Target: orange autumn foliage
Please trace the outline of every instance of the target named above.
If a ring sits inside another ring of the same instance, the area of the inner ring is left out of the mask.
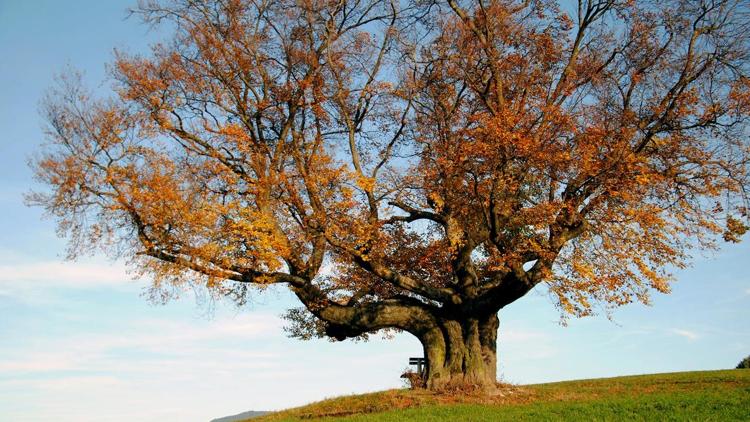
[[[49,123],[49,145],[33,166],[48,189],[28,197],[57,218],[75,253],[96,244],[131,256],[135,267],[155,276],[155,290],[199,284],[243,304],[251,286],[286,282],[307,310],[290,312],[295,336],[326,335],[341,339],[392,328],[409,331],[430,345],[440,326],[447,345],[461,329],[466,352],[458,356],[434,355],[431,376],[463,366],[452,361],[472,356],[470,321],[479,321],[482,348],[494,337],[483,332],[499,310],[544,282],[565,314],[586,315],[603,307],[648,300],[650,291],[669,292],[670,270],[687,266],[692,250],[714,247],[718,237],[737,242],[747,229],[750,145],[747,139],[750,106],[748,14],[740,1],[671,0],[667,1],[587,0],[561,4],[551,0],[423,0],[417,1],[361,0],[199,1],[142,2],[135,12],[149,23],[172,22],[176,35],[144,57],[118,52],[111,68],[115,96],[97,101],[70,75],[49,97],[43,110]]]

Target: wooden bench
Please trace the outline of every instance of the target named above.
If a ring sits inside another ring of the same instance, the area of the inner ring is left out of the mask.
[[[426,368],[426,359],[421,357],[410,357],[409,360],[409,365],[416,365],[417,367],[417,372],[421,375],[423,375]]]

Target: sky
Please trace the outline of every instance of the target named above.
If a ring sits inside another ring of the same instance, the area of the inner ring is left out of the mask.
[[[105,64],[112,59],[114,46],[134,53],[147,51],[147,45],[163,36],[125,13],[135,0],[78,0],[66,2],[49,0],[0,0],[0,421],[201,421],[245,411],[282,409],[333,396],[402,387],[400,376],[409,357],[422,355],[418,340],[403,334],[392,340],[374,339],[367,343],[292,340],[284,336],[280,314],[296,302],[283,287],[270,288],[242,310],[226,305],[208,307],[190,293],[166,305],[151,305],[142,295],[147,279],[134,279],[122,263],[97,255],[72,262],[64,261],[65,241],[56,236],[54,222],[43,217],[41,210],[23,205],[22,194],[36,187],[27,162],[44,140],[37,105],[57,74],[71,66],[84,72],[88,86],[106,91]],[[521,384],[645,373],[731,368],[750,353],[750,277],[748,269],[750,242],[730,245],[715,253],[698,256],[690,268],[677,272],[672,294],[654,296],[652,306],[634,304],[616,310],[609,319],[604,315],[571,321],[564,327],[543,285],[501,311],[498,351],[499,373],[504,381]]]

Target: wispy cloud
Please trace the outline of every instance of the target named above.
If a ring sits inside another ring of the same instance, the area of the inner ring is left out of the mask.
[[[46,306],[70,301],[66,296],[72,290],[81,292],[92,289],[125,290],[137,293],[138,288],[147,285],[149,279],[137,280],[128,271],[123,262],[113,262],[103,259],[88,259],[77,261],[47,260],[33,260],[26,256],[10,254],[0,249],[0,301],[7,300],[18,302],[30,306]]]
[[[228,342],[244,342],[261,338],[280,331],[281,320],[272,314],[254,314],[234,317],[226,317],[211,321],[199,321],[194,324],[183,322],[155,320],[148,319],[136,321],[121,333],[107,333],[51,339],[36,344],[32,349],[26,348],[10,351],[0,352],[0,375],[40,374],[67,371],[103,372],[108,373],[126,370],[138,360],[138,371],[159,372],[168,371],[181,367],[189,367],[216,370],[227,367],[224,362],[237,362],[231,367],[254,368],[267,367],[269,363],[274,361],[275,354],[225,347]],[[124,353],[132,357],[127,364],[117,357]],[[204,358],[209,355],[213,357],[209,361]]]
[[[63,285],[67,287],[90,287],[95,285],[121,283],[132,279],[123,264],[119,263],[74,262],[44,261],[13,264],[0,263],[0,285],[16,284],[20,282],[50,285]]]
[[[9,415],[23,415],[31,407],[35,407],[35,415],[50,415],[39,420],[90,420],[85,415],[108,409],[101,421],[134,420],[205,420],[231,412],[232,406],[238,406],[237,412],[251,408],[279,408],[284,402],[284,394],[308,364],[305,358],[290,359],[286,340],[280,334],[281,320],[271,311],[221,315],[209,320],[202,318],[160,318],[158,312],[151,317],[142,317],[128,321],[125,325],[103,322],[101,326],[90,326],[72,335],[61,335],[54,330],[47,336],[37,336],[32,342],[17,336],[0,349],[0,413],[12,420],[26,420]],[[159,399],[161,410],[174,407],[165,417],[157,417],[147,404]],[[311,386],[300,401],[312,401],[319,390]],[[190,406],[179,408],[185,397],[191,397]],[[233,393],[242,391],[241,395],[229,398]],[[267,400],[272,395],[278,400]]]
[[[671,332],[676,335],[683,337],[691,341],[694,341],[701,337],[700,336],[700,335],[693,331],[682,329],[672,329]]]
[[[528,362],[548,359],[556,355],[559,351],[558,347],[555,345],[553,336],[549,333],[537,330],[521,329],[501,329],[498,334],[499,340],[500,355],[505,357],[501,361],[501,365],[515,366]]]

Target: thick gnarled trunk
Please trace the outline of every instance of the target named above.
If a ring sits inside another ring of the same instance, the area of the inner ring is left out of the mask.
[[[463,320],[441,320],[438,327],[427,332],[420,339],[423,345],[427,362],[426,387],[431,390],[439,390],[449,388],[468,388],[491,389],[495,388],[497,377],[497,364],[496,349],[497,333],[499,322],[497,314],[482,318],[467,318]]]
[[[496,311],[478,315],[469,313],[462,309],[432,309],[419,301],[414,300],[406,304],[404,300],[375,302],[355,307],[349,307],[329,302],[326,306],[315,306],[323,295],[319,289],[311,285],[293,286],[296,294],[314,315],[326,322],[325,335],[340,340],[356,337],[363,333],[390,327],[395,327],[415,335],[422,343],[426,360],[425,387],[434,391],[457,388],[492,390],[497,386],[497,361],[496,352],[499,321]]]

